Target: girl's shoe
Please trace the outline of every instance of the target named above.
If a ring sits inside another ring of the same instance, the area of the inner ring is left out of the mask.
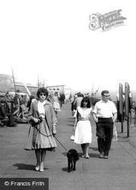
[[[81,158],[85,158],[85,157],[84,153],[82,156],[81,154]]]
[[[88,155],[84,157],[87,159],[89,159],[91,157]]]

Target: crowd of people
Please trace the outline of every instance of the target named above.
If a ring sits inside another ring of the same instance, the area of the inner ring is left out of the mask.
[[[0,127],[7,126],[16,126],[16,123],[26,123],[27,121],[27,116],[30,110],[30,106],[33,99],[38,98],[34,95],[29,95],[25,93],[18,92],[14,93],[10,92],[5,92],[7,93],[1,93],[0,96]],[[56,116],[59,111],[61,111],[61,108],[65,101],[65,97],[64,93],[55,92],[53,93],[49,93],[48,98],[48,99],[52,104],[54,108],[56,114]]]

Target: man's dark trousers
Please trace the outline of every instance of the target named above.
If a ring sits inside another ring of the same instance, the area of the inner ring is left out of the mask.
[[[97,126],[96,134],[98,138],[97,140],[98,144],[98,151],[101,153],[99,154],[104,154],[104,156],[108,156],[109,154],[110,149],[113,135],[113,122],[112,118],[98,118],[98,123],[96,124]]]

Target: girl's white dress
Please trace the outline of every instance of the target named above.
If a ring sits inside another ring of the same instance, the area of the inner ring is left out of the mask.
[[[79,113],[78,120],[75,131],[75,135],[74,142],[77,144],[91,143],[92,141],[92,129],[91,124],[89,118],[90,120],[90,116],[92,108],[88,108],[84,109],[85,108],[78,107],[77,109],[78,115]]]

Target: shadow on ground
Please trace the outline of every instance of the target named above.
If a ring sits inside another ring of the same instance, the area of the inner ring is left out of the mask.
[[[17,163],[13,165],[16,166],[18,170],[34,170],[35,169],[35,165],[27,164],[21,163]]]
[[[16,166],[18,170],[35,170],[35,165],[27,164],[21,163],[17,163],[13,165]],[[44,168],[47,169],[49,168]]]

